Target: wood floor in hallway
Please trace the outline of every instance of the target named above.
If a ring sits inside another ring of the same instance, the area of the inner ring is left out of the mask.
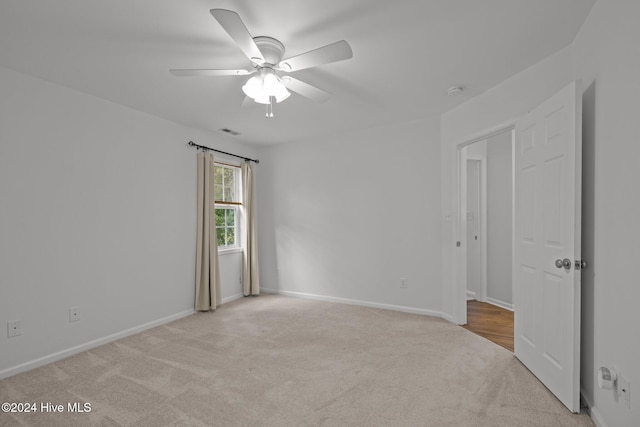
[[[495,343],[513,352],[514,350],[514,314],[513,312],[491,304],[470,299],[467,303],[467,324],[462,326],[466,329],[486,338]]]

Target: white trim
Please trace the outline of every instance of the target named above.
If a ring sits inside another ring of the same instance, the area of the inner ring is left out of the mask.
[[[243,248],[240,246],[236,246],[232,247],[228,247],[225,249],[221,249],[221,247],[218,248],[218,252],[219,256],[227,255],[230,254],[239,253],[243,252]]]
[[[588,407],[590,416],[596,426],[597,427],[608,427],[607,423],[606,423],[597,409],[594,405],[592,401],[588,398],[583,389],[581,388],[580,396],[582,400]]]
[[[467,182],[469,161],[476,161],[479,163],[478,202],[478,214],[480,218],[478,234],[480,238],[479,252],[480,278],[479,292],[474,293],[474,298],[478,301],[485,302],[487,297],[488,279],[487,252],[488,253],[487,243],[488,239],[487,226],[487,151],[486,147],[489,139],[483,139],[473,143],[485,143],[484,155],[469,155],[464,151],[461,152],[461,162],[465,163],[462,170],[461,183],[461,216],[464,216],[466,221],[461,221],[460,239],[462,247],[465,249],[463,256],[465,261],[464,276],[465,287],[468,286],[468,273],[466,268],[468,260],[468,254],[470,243],[467,238],[467,216],[469,209],[467,202],[468,193]],[[467,301],[469,298],[469,292],[467,289]],[[469,147],[472,143],[464,147]]]
[[[476,298],[476,293],[472,291],[468,290],[467,291],[467,301],[470,300],[475,300]]]
[[[489,297],[487,297],[486,302],[493,305],[497,306],[510,311],[514,311],[513,304]]]
[[[441,312],[440,315],[441,318],[451,323],[455,323],[454,320],[453,316],[447,313],[443,312]]]
[[[453,146],[457,147],[463,147],[485,139],[489,139],[493,137],[508,131],[515,129],[515,123],[520,119],[519,115],[518,117],[508,120],[496,126],[488,128],[487,130],[481,131],[476,132],[468,136],[457,139]]]
[[[244,297],[245,296],[241,293],[237,293],[239,294],[232,295],[221,299],[221,305],[237,300]]]
[[[515,117],[500,124],[455,140],[454,139],[450,148],[453,160],[453,167],[451,173],[453,188],[455,192],[452,209],[454,216],[452,231],[454,240],[461,241],[462,223],[461,213],[462,183],[462,149],[466,146],[471,144],[491,137],[509,131],[513,132],[519,117]],[[460,247],[453,245],[450,250],[452,255],[451,272],[452,283],[451,290],[453,306],[452,308],[454,322],[461,325],[466,323],[467,318],[466,305],[466,249],[464,250]]]
[[[262,288],[261,292],[269,294],[276,294],[298,298],[315,300],[340,303],[367,307],[384,309],[434,317],[438,317],[450,321],[451,317],[441,312],[433,310],[413,308],[414,307],[401,306],[385,304],[359,300],[350,299],[305,293]]]
[[[186,317],[195,313],[195,309],[190,309],[159,319],[103,337],[44,356],[0,371],[0,379],[2,379],[24,372],[64,359],[68,357],[97,347],[140,332]]]
[[[590,414],[591,418],[596,426],[599,427],[608,427],[608,426],[595,406],[591,406],[590,409]]]
[[[241,167],[241,163],[237,158],[226,156],[226,155],[214,152],[214,164],[227,163],[227,165],[232,165],[235,167],[239,168]],[[224,165],[220,164],[222,165],[220,166],[226,166]]]

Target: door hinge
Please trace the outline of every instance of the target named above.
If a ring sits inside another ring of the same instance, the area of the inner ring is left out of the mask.
[[[460,247],[461,246],[461,242],[459,241],[456,242],[456,247]]]

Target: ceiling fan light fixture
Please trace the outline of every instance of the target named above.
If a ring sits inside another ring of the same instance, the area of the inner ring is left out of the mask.
[[[280,85],[281,85],[276,76],[275,73],[267,73],[264,75],[263,82],[263,87],[265,92],[270,94],[274,94],[278,90]]]
[[[290,93],[284,85],[273,69],[267,68],[261,68],[257,76],[252,76],[245,84],[242,88],[243,92],[257,103],[268,104],[271,102],[271,97],[274,97],[277,103],[283,101],[289,97]]]
[[[261,88],[262,84],[260,78],[256,76],[250,77],[242,88],[243,92],[250,98],[255,99],[261,95]]]
[[[275,96],[276,103],[279,103],[283,101],[289,97],[290,96],[290,92],[288,91],[282,86],[283,90],[284,89],[282,93]]]
[[[270,104],[271,102],[270,97],[266,95],[262,95],[264,96],[259,96],[255,98],[253,98],[254,102],[262,104]]]

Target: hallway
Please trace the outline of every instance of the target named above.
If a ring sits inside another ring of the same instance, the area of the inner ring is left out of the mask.
[[[466,329],[491,341],[507,349],[512,352],[514,351],[514,314],[513,312],[491,304],[469,299],[467,302],[467,324],[462,326]]]

